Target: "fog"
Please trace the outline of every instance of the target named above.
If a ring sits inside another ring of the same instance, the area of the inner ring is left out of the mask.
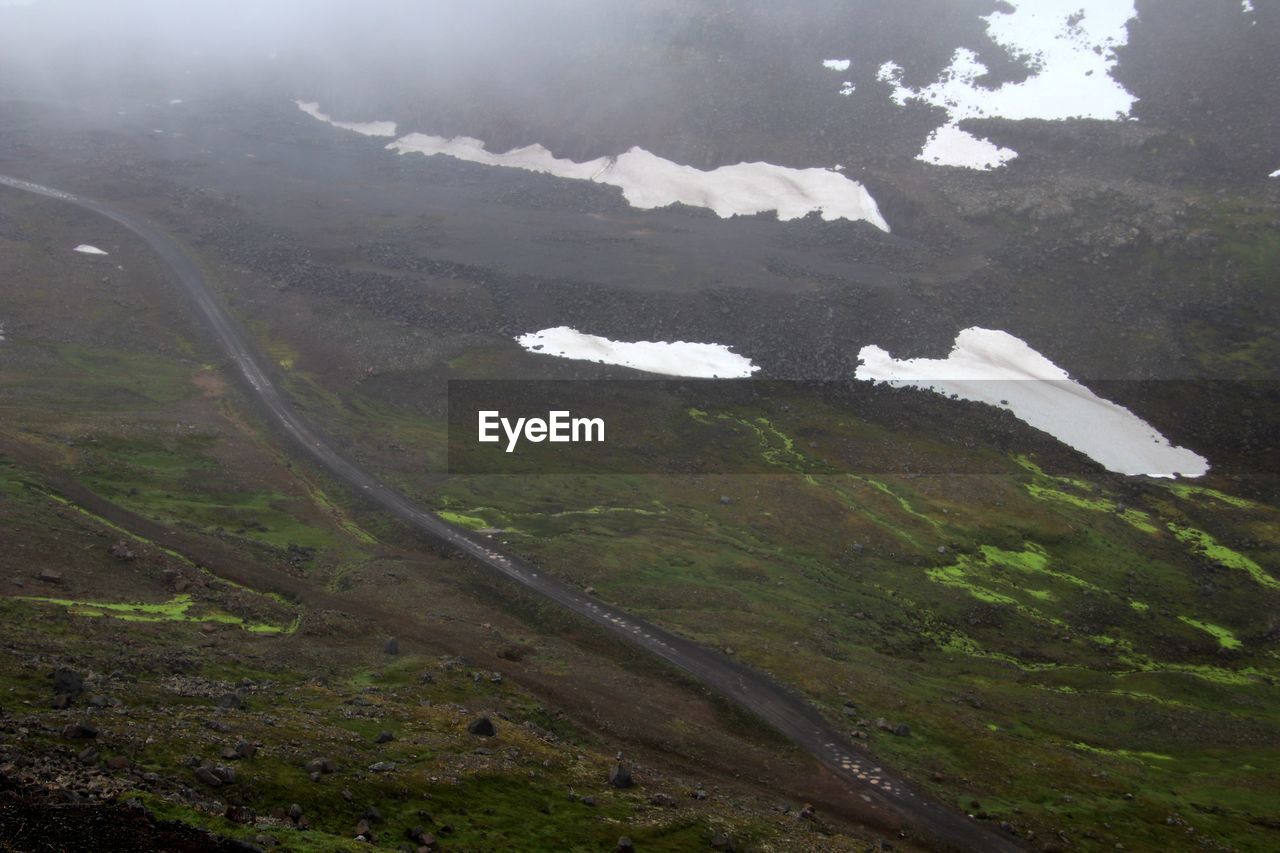
[[[555,0],[455,3],[402,0],[233,0],[216,3],[72,0],[40,0],[28,6],[0,8],[0,95],[102,104],[227,98],[317,101],[327,113],[347,121],[393,120],[407,131],[482,137],[499,149],[538,142],[574,159],[616,154],[636,144],[703,168],[750,159],[765,159],[796,167],[833,164],[840,144],[858,129],[859,97],[839,98],[839,110],[831,109],[829,72],[819,64],[824,56],[849,54],[851,45],[862,44],[852,75],[860,75],[869,104],[884,93],[874,82],[875,63],[909,50],[916,61],[906,79],[922,84],[947,63],[956,33],[988,48],[978,16],[997,7],[995,0],[953,0],[915,4],[936,9],[906,32],[899,16],[885,16],[881,3],[823,0],[794,4],[716,0]],[[993,47],[988,61],[995,74],[1011,66]],[[912,122],[894,115],[886,134]]]
[[[1027,79],[1037,61],[993,40],[984,17],[1013,7],[998,0],[800,0],[783,4],[770,0],[484,0],[465,4],[416,0],[226,0],[220,2],[0,0],[0,98],[55,101],[112,110],[182,99],[189,107],[212,111],[216,101],[287,111],[295,99],[318,103],[327,114],[348,122],[394,121],[403,132],[480,137],[495,151],[541,143],[558,156],[581,161],[618,154],[636,145],[698,169],[757,160],[798,168],[867,164],[919,151],[948,115],[938,103],[893,104],[894,92],[927,90],[952,64],[958,48],[970,52],[987,72],[974,81],[981,88]],[[1136,99],[1132,118],[1190,127],[1211,104],[1218,127],[1247,131],[1254,148],[1237,152],[1204,148],[1206,168],[1216,156],[1248,156],[1262,176],[1276,168],[1274,121],[1280,95],[1262,82],[1280,72],[1275,3],[1247,13],[1234,0],[1139,2],[1113,76]],[[978,117],[995,131],[977,135],[1019,151],[1009,128]],[[902,70],[891,82],[876,74],[888,62]],[[823,61],[848,57],[848,70],[832,71]]]

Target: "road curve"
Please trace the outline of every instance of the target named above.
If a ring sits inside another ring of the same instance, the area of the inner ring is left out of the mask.
[[[530,562],[496,548],[492,543],[414,506],[407,499],[336,452],[300,418],[260,366],[256,354],[212,290],[192,257],[177,241],[143,219],[90,199],[0,174],[0,185],[70,203],[108,218],[142,238],[169,267],[270,421],[300,450],[342,482],[419,533],[462,552],[502,577],[514,581],[692,675],[716,692],[771,725],[829,769],[872,809],[896,815],[941,847],[984,853],[1022,850],[1009,836],[923,797],[864,752],[854,749],[809,703],[765,675],[723,655],[592,598],[546,574]]]

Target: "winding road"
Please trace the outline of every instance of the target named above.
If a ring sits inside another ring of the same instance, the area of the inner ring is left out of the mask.
[[[772,726],[827,767],[870,808],[895,815],[941,847],[984,853],[1022,850],[1013,839],[980,822],[926,799],[863,751],[855,749],[806,701],[765,675],[712,650],[671,633],[615,607],[605,605],[549,575],[531,563],[494,547],[489,541],[421,509],[334,450],[299,417],[259,364],[258,356],[205,279],[194,259],[178,242],[145,220],[96,201],[16,178],[0,175],[0,185],[66,202],[111,219],[143,239],[172,270],[180,284],[270,421],[300,450],[342,482],[419,533],[466,554],[501,577],[520,584],[690,674],[716,692]]]

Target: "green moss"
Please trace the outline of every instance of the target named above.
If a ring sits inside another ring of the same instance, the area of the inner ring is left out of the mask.
[[[1168,522],[1168,529],[1181,541],[1191,546],[1219,564],[1231,569],[1245,572],[1259,584],[1270,589],[1280,589],[1280,582],[1265,571],[1252,559],[1221,544],[1209,533],[1194,528],[1181,526],[1173,522]]]
[[[1072,748],[1082,751],[1132,760],[1147,764],[1153,761],[1164,762],[1169,762],[1174,760],[1172,756],[1159,753],[1121,749],[1109,749],[1090,745],[1080,742],[1071,743]]]
[[[142,603],[132,602],[116,603],[29,596],[16,596],[14,600],[51,604],[67,608],[72,614],[89,617],[107,617],[134,622],[186,622],[232,624],[252,633],[271,634],[292,634],[298,626],[298,619],[286,627],[264,623],[251,623],[239,617],[217,610],[207,610],[197,614],[189,613],[194,604],[191,595],[181,594],[165,603]]]
[[[1210,634],[1215,637],[1223,648],[1230,649],[1240,648],[1242,644],[1229,629],[1214,624],[1196,620],[1186,616],[1178,616],[1179,620],[1200,630]]]
[[[1239,509],[1258,509],[1261,505],[1247,499],[1234,496],[1210,488],[1174,483],[1166,486],[1172,493],[1185,500],[1191,500],[1199,498],[1209,498]]]
[[[442,519],[452,524],[472,530],[479,530],[491,527],[491,525],[483,518],[440,509],[437,513]]]

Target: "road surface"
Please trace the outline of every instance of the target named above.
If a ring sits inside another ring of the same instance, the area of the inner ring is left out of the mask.
[[[531,563],[499,549],[488,540],[416,507],[400,494],[336,452],[300,418],[260,366],[257,355],[205,279],[194,259],[177,241],[139,217],[90,199],[0,174],[0,185],[70,203],[108,218],[142,238],[169,267],[270,421],[299,449],[342,482],[419,533],[466,554],[502,577],[514,581],[692,675],[711,689],[771,725],[829,769],[870,809],[894,814],[941,846],[980,853],[1021,850],[1008,835],[932,801],[912,790],[901,778],[860,750],[855,749],[806,701],[765,675],[715,651],[671,633],[615,607],[609,606],[550,576]]]

